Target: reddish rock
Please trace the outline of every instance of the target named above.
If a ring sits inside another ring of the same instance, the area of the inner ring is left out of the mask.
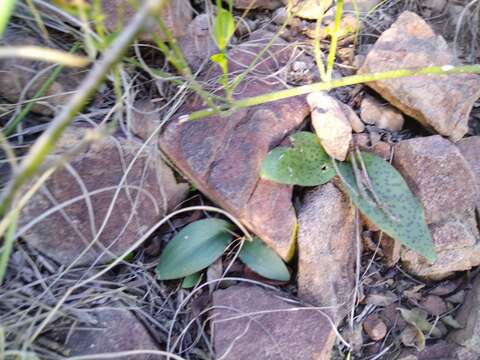
[[[474,175],[469,165],[460,152],[451,142],[439,136],[432,136],[428,137],[410,139],[400,142],[395,148],[395,154],[393,164],[401,173],[415,195],[424,206],[427,223],[435,223],[448,218],[453,214],[459,214],[475,207],[475,199],[477,195],[477,188]]]
[[[472,210],[466,213],[456,216],[452,215],[451,218],[443,222],[435,224],[429,226],[431,231],[434,244],[437,254],[437,258],[434,264],[429,264],[426,259],[409,249],[402,248],[401,258],[405,268],[412,274],[432,280],[441,280],[451,275],[455,272],[469,270],[475,266],[480,265],[480,250],[479,233],[476,223],[474,211]]]
[[[33,98],[38,90],[42,87],[52,73],[53,69],[45,71],[51,65],[44,62],[18,58],[2,58],[0,61],[0,95],[12,103],[24,102]],[[80,75],[83,70],[65,68],[42,96],[47,98],[39,101],[33,106],[31,110],[42,115],[50,116],[54,114],[57,109],[64,105],[71,96],[71,92],[75,90],[79,84],[81,79]],[[32,36],[23,34],[19,32],[8,31],[2,41],[2,45],[15,46],[46,46],[40,40]]]
[[[399,111],[387,104],[383,104],[372,96],[366,96],[363,100],[361,104],[361,117],[364,123],[375,125],[379,128],[388,130],[393,131],[398,131],[402,130],[404,122],[403,115]]]
[[[71,356],[81,356],[92,355],[92,359],[96,358],[92,354],[109,353],[114,353],[123,351],[146,350],[159,350],[154,341],[140,321],[129,311],[120,307],[116,308],[94,309],[88,312],[90,318],[95,320],[95,324],[84,324],[80,323],[72,327],[71,331],[68,335],[65,348],[69,350]],[[129,356],[123,357],[121,359],[132,360],[152,360],[159,359],[159,355],[147,354],[137,354]]]
[[[135,102],[131,112],[130,122],[128,123],[129,129],[131,132],[143,140],[147,140],[157,129],[157,136],[159,133],[159,128],[161,124],[162,120],[159,114],[158,108],[152,101],[148,100],[143,100]]]
[[[462,74],[443,76],[421,76],[366,83],[383,97],[404,113],[414,118],[426,127],[435,131],[456,141],[462,138],[468,130],[468,116],[474,103],[480,95],[480,76],[471,74]],[[400,15],[395,23],[381,35],[367,56],[358,73],[363,74],[407,68],[420,67],[435,65],[441,66],[454,65],[458,63],[449,49],[445,40],[436,34],[422,18],[414,13],[406,11]]]
[[[189,0],[176,0],[174,1],[167,1],[165,6],[162,10],[161,17],[172,34],[175,38],[179,38],[187,34],[187,27],[192,18],[193,10]],[[130,0],[102,0],[101,3],[103,13],[105,16],[104,24],[108,31],[116,32],[124,27],[135,14],[135,10],[131,6]],[[165,37],[158,26],[155,19],[151,18],[146,22],[144,32],[139,35],[142,40],[153,40],[152,32],[158,33],[161,39]]]
[[[58,170],[48,179],[43,188],[27,204],[23,210],[19,226],[19,233],[30,245],[63,264],[69,264],[92,242],[102,225],[118,185],[125,173],[126,168],[140,149],[140,144],[123,139],[109,136],[88,146],[83,151],[71,159],[68,168],[64,167]],[[153,147],[146,147],[133,165],[120,192],[104,229],[95,245],[81,258],[78,264],[90,264],[99,257],[99,263],[109,262],[115,255],[121,255],[169,211],[185,198],[188,188],[188,184],[177,184],[172,171],[162,161],[158,150]],[[85,133],[84,129],[72,128],[62,137],[55,154],[50,159],[52,161],[79,144]],[[54,207],[70,201],[71,203],[45,217],[37,222],[39,216],[45,215]],[[108,246],[109,254],[99,255]]]
[[[237,285],[224,290],[217,290],[213,295],[213,342],[217,358],[228,360],[260,359],[264,360],[291,359],[320,360],[329,360],[331,352],[335,339],[335,333],[330,323],[324,315],[316,310],[306,309],[302,310],[299,304],[285,301],[283,293],[268,291],[259,287]]]
[[[419,199],[425,210],[426,220],[429,224],[437,254],[437,261],[433,264],[428,264],[424,258],[410,250],[404,249],[401,256],[406,268],[415,275],[438,280],[450,275],[454,272],[466,270],[480,264],[480,251],[479,235],[474,212],[477,194],[477,185],[471,168],[458,149],[449,141],[439,136],[432,136],[401,141],[395,148],[395,155],[393,163],[403,176],[414,194]]]
[[[478,189],[480,189],[480,136],[472,136],[461,140],[456,144],[465,159],[466,159],[474,173]],[[480,208],[480,190],[477,194],[477,208]]]
[[[302,206],[299,210],[298,247],[298,294],[301,299],[316,306],[333,307],[331,312],[334,316],[335,321],[339,322],[347,312],[354,286],[354,271],[356,260],[356,246],[354,216],[355,211],[348,198],[333,184],[329,183],[307,193],[304,198]]]
[[[295,214],[291,201],[292,187],[259,179],[259,171],[262,161],[270,150],[280,144],[285,137],[295,131],[309,113],[308,106],[303,96],[259,105],[251,108],[238,110],[226,116],[218,115],[195,121],[180,124],[177,117],[168,123],[160,139],[160,147],[184,174],[205,194],[215,202],[238,218],[285,259],[289,259],[293,254],[294,245],[293,238],[296,222]],[[266,57],[256,66],[255,73],[242,82],[235,92],[235,98],[239,99],[283,89],[284,85],[271,78],[268,82],[258,80],[264,76],[270,76],[288,61],[290,54],[283,41],[273,45]],[[263,32],[252,33],[251,41],[236,46],[230,54],[230,72],[245,69],[270,38],[271,34]],[[186,105],[178,112],[180,116],[205,107],[202,100],[195,96],[188,100]],[[208,78],[218,75],[218,67],[214,66]]]
[[[187,29],[187,34],[180,39],[179,39],[178,43],[186,60],[192,71],[197,71],[202,65],[207,63],[212,55],[218,51],[217,46],[212,36],[213,31],[210,16],[207,14],[200,14],[190,24]]]
[[[378,341],[384,338],[387,332],[387,328],[385,324],[381,318],[376,315],[369,315],[363,323],[363,328],[371,340]]]

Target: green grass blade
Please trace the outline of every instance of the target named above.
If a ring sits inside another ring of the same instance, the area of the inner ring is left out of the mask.
[[[341,18],[343,10],[343,0],[338,0],[337,3],[335,19],[333,34],[331,36],[331,40],[327,62],[327,66],[326,81],[330,81],[332,77],[333,68],[335,60],[336,53],[338,41],[338,33],[340,28]]]
[[[17,226],[18,215],[18,211],[14,211],[8,230],[4,238],[3,245],[0,249],[0,285],[2,284],[7,268],[9,260],[13,247],[15,238],[15,234]]]
[[[2,0],[2,5],[0,11],[0,38],[3,37],[4,32],[8,24],[16,4],[16,0]]]

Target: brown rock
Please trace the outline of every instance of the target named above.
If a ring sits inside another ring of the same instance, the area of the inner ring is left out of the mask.
[[[385,129],[392,131],[398,131],[402,130],[404,122],[403,115],[399,111],[387,104],[383,104],[375,98],[370,96],[366,96],[363,100],[361,104],[361,117],[363,121],[368,124],[376,125],[378,128]]]
[[[308,106],[304,97],[295,97],[289,99],[260,105],[247,109],[241,109],[227,116],[212,116],[201,120],[180,124],[177,117],[168,123],[160,139],[160,147],[184,174],[207,196],[238,218],[285,259],[292,258],[294,247],[293,236],[296,224],[295,214],[291,201],[293,187],[258,179],[261,163],[269,151],[281,143],[283,139],[297,128],[308,114]],[[282,84],[271,79],[267,83],[258,80],[262,74],[270,76],[288,61],[290,53],[285,49],[286,43],[280,42],[271,47],[268,57],[258,64],[253,75],[240,84],[235,93],[236,99],[267,93],[285,88]],[[256,55],[271,38],[271,34],[264,31],[253,33],[250,42],[237,45],[228,56],[235,61],[229,63],[231,72],[245,69],[253,60]],[[178,114],[187,114],[197,109],[205,107],[202,100],[194,96]],[[217,66],[211,72],[218,75]]]
[[[0,59],[0,95],[12,103],[24,102],[33,98],[37,92],[47,80],[51,74],[53,70],[45,71],[50,64],[33,60],[16,58],[10,59]],[[82,70],[74,70],[64,68],[61,73],[44,94],[43,97],[49,98],[37,102],[32,108],[32,111],[46,116],[50,116],[54,114],[58,108],[65,104],[71,95],[69,92],[74,91],[80,83],[80,74]],[[8,31],[1,45],[16,46],[44,46],[40,40],[31,36],[19,33],[15,33]]]
[[[265,290],[259,287],[245,286],[234,286],[224,290],[218,290],[213,295],[213,341],[217,358],[228,360],[258,359],[267,360],[288,359],[329,360],[332,347],[335,340],[335,333],[330,323],[323,314],[315,310],[291,310],[298,309],[300,305],[282,300],[282,294]]]
[[[197,71],[202,65],[207,63],[210,58],[218,49],[212,35],[212,26],[210,23],[210,18],[208,14],[200,14],[190,24],[188,27],[186,36],[183,36],[178,42],[186,60],[192,70],[193,71]]]
[[[179,38],[187,34],[187,27],[192,18],[193,11],[189,0],[177,0],[173,1],[168,1],[161,12],[161,17],[172,34],[174,38]],[[105,15],[105,19],[104,24],[107,30],[111,32],[115,32],[123,28],[122,24],[127,24],[130,19],[135,15],[135,11],[131,6],[129,0],[101,0],[103,14]],[[152,32],[156,32],[161,38],[165,37],[156,23],[155,19],[151,18],[146,22],[144,31],[140,35],[140,39],[147,41],[153,40]]]
[[[461,139],[468,130],[468,116],[474,103],[480,95],[480,79],[479,75],[461,74],[444,76],[421,76],[383,81],[369,82],[368,85],[404,113],[414,118],[426,127],[434,130],[440,134],[449,137],[454,141]],[[359,70],[360,74],[394,70],[404,68],[420,67],[433,65],[444,66],[453,65],[457,63],[445,40],[436,34],[420,16],[408,11],[401,14],[395,23],[381,35]]]
[[[319,139],[326,152],[335,159],[341,161],[345,160],[349,149],[352,138],[352,125],[340,102],[331,96],[324,92],[312,92],[306,97],[311,110],[312,124]]]
[[[63,264],[70,264],[92,242],[101,227],[108,212],[111,201],[127,167],[140,149],[140,144],[111,136],[91,144],[69,162],[69,167],[57,170],[44,185],[43,189],[34,196],[23,210],[20,222],[19,234],[32,246]],[[134,163],[119,194],[105,227],[94,246],[80,258],[77,264],[89,264],[98,258],[100,264],[109,261],[115,256],[122,254],[171,209],[184,199],[188,190],[188,184],[177,184],[172,172],[162,161],[158,150],[152,147],[147,147]],[[52,161],[79,144],[86,129],[72,128],[62,137]],[[69,201],[73,201],[61,209],[51,213],[37,223],[37,218],[44,215],[54,207]],[[108,246],[108,254],[100,254]]]
[[[393,239],[386,234],[382,234],[381,243],[382,250],[388,267],[392,267],[397,264],[400,259],[401,251],[401,243]]]
[[[95,324],[78,324],[72,327],[72,331],[69,334],[65,348],[69,349],[72,356],[83,356],[92,354],[92,358],[96,358],[93,354],[106,353],[114,353],[123,351],[144,350],[159,350],[154,341],[140,321],[129,311],[119,307],[115,308],[96,309],[89,312],[89,315],[96,320]],[[128,360],[150,360],[159,359],[159,355],[145,354],[137,354],[121,358]]]
[[[365,331],[371,340],[378,341],[384,338],[387,332],[387,328],[385,324],[379,316],[375,315],[369,315],[363,323],[363,327]]]
[[[354,283],[354,270],[356,259],[355,253],[356,246],[354,216],[354,209],[344,194],[331,183],[329,183],[307,193],[299,211],[298,246],[298,294],[301,299],[316,306],[333,307],[331,312],[334,316],[335,321],[340,321],[348,310],[348,304],[351,299]]]
[[[480,355],[480,277],[478,275],[473,284],[473,287],[468,294],[455,319],[464,327],[454,331],[449,335],[449,339],[455,343],[464,347],[469,351],[475,353],[479,359]]]
[[[431,232],[435,248],[437,252],[437,258],[434,264],[429,264],[426,259],[411,250],[403,248],[401,256],[402,261],[406,269],[410,272],[418,276],[433,280],[441,280],[451,275],[455,272],[468,270],[475,266],[480,265],[480,246],[478,229],[476,223],[474,211],[470,210],[469,212],[457,216],[451,215],[451,219],[446,220],[443,222],[430,225]]]
[[[400,142],[395,148],[395,155],[393,164],[401,173],[415,195],[424,206],[427,223],[435,223],[447,218],[452,214],[459,214],[475,207],[477,188],[473,173],[468,164],[458,149],[449,141],[439,136],[432,136],[423,138],[415,138]]]

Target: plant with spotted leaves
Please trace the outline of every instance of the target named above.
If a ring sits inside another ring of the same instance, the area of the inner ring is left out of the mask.
[[[414,196],[398,171],[385,160],[371,153],[356,151],[351,153],[347,161],[339,163],[329,157],[314,134],[307,132],[301,132],[291,136],[293,148],[281,147],[272,150],[264,160],[261,169],[261,178],[287,184],[307,186],[314,186],[324,184],[331,180],[337,175],[340,180],[340,188],[348,195],[363,214],[383,231],[394,239],[399,241],[404,245],[424,256],[431,262],[435,261],[436,255],[431,235],[425,220],[424,210],[419,202]]]

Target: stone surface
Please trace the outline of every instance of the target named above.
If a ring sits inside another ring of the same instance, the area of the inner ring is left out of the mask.
[[[419,199],[425,210],[426,220],[430,227],[437,254],[437,261],[430,266],[424,258],[410,250],[404,249],[401,256],[404,264],[409,271],[416,275],[432,279],[441,279],[457,271],[467,270],[480,263],[479,251],[480,247],[478,230],[474,212],[478,190],[471,168],[456,146],[449,141],[437,135],[428,137],[405,140],[396,145],[393,164],[404,177],[415,196]]]
[[[228,360],[260,359],[264,360],[291,359],[318,360],[329,360],[332,347],[335,340],[335,333],[326,317],[316,310],[292,310],[302,307],[296,303],[288,302],[282,299],[282,293],[276,292],[271,292],[259,287],[237,285],[224,290],[217,290],[213,295],[213,342],[216,354],[216,358]]]
[[[315,20],[322,16],[329,8],[333,2],[332,0],[294,0],[293,3],[294,5],[292,9],[292,13],[296,16],[302,18],[311,20]]]
[[[198,70],[202,65],[207,63],[210,58],[210,56],[217,52],[217,47],[212,35],[212,26],[210,23],[209,15],[205,14],[200,14],[189,24],[186,35],[179,39],[178,43],[183,53],[186,60],[193,72]]]
[[[434,264],[429,264],[424,258],[413,251],[408,249],[402,249],[401,258],[405,268],[412,274],[432,280],[438,280],[443,279],[451,275],[455,272],[469,270],[473,267],[480,265],[480,239],[476,222],[474,211],[472,210],[464,214],[451,215],[451,218],[437,224],[429,225],[431,232],[435,248],[437,252],[437,259]]]
[[[298,294],[301,299],[316,306],[331,306],[335,307],[330,311],[336,321],[340,321],[348,310],[354,286],[354,270],[356,258],[355,251],[356,247],[354,217],[355,210],[348,199],[334,184],[330,183],[310,191],[305,195],[302,206],[299,210],[298,247]]]
[[[160,147],[184,174],[208,197],[238,218],[285,259],[291,258],[294,248],[293,236],[296,224],[296,217],[291,201],[293,187],[258,179],[261,163],[269,151],[281,143],[285,137],[296,130],[310,112],[304,97],[295,97],[289,99],[260,105],[246,109],[241,109],[227,116],[212,116],[198,121],[179,123],[178,116],[168,123],[160,138]],[[255,74],[243,81],[235,92],[234,98],[238,99],[283,89],[284,85],[271,78],[266,82],[258,80],[264,76],[270,76],[288,61],[291,52],[285,48],[286,44],[283,41],[273,45],[264,59],[255,67]],[[238,71],[246,68],[257,54],[271,38],[271,33],[262,31],[253,33],[249,42],[237,45],[230,54],[230,71]],[[180,116],[205,107],[202,100],[194,96],[188,100],[186,105],[178,111]],[[220,73],[215,65],[209,74],[209,80]]]
[[[368,85],[404,113],[414,118],[426,127],[435,131],[456,141],[462,138],[468,130],[468,116],[474,103],[480,95],[480,76],[470,74],[461,74],[444,76],[421,76],[384,81],[369,82]],[[411,12],[403,12],[394,24],[380,36],[359,70],[360,74],[400,69],[435,65],[442,66],[458,64],[444,39],[436,34],[421,17]]]
[[[368,124],[375,125],[379,128],[388,130],[393,131],[398,131],[402,130],[404,124],[404,120],[403,116],[399,111],[387,104],[383,104],[372,96],[367,96],[362,100],[361,107],[361,118],[363,122]]]
[[[5,58],[0,60],[0,95],[10,102],[14,103],[23,102],[33,98],[35,94],[42,86],[49,77],[53,69],[46,71],[44,70],[52,64],[26,59],[14,58]],[[64,68],[61,73],[44,94],[43,97],[49,98],[37,102],[32,108],[32,111],[43,115],[50,116],[56,112],[57,108],[65,104],[71,95],[69,92],[74,91],[80,83],[81,75],[82,70]],[[32,36],[11,31],[7,31],[6,36],[2,39],[1,44],[7,46],[45,46],[40,40]]]
[[[466,159],[474,173],[478,189],[480,189],[480,136],[472,136],[461,140],[456,144],[465,159]],[[480,208],[480,191],[477,195],[477,208]]]
[[[88,312],[89,316],[96,321],[94,324],[78,324],[74,326],[68,336],[65,348],[69,350],[71,356],[81,356],[92,355],[92,359],[96,358],[92,354],[107,353],[114,353],[123,351],[142,350],[159,350],[154,341],[140,321],[129,311],[121,308],[109,307],[107,308],[95,309]],[[150,360],[159,359],[159,355],[143,354],[137,354],[121,358],[128,360]]]
[[[396,145],[393,164],[403,176],[414,194],[424,206],[427,223],[432,224],[447,218],[452,214],[459,214],[475,207],[477,192],[477,188],[473,173],[469,165],[460,152],[451,142],[439,136],[420,137],[403,141]]]
[[[143,140],[145,140],[149,138],[161,124],[161,120],[159,113],[158,108],[152,101],[148,100],[140,100],[135,103],[131,111],[131,120],[129,124],[129,130],[134,134]],[[157,130],[157,135],[159,132]]]
[[[234,0],[234,7],[238,9],[262,9],[273,10],[281,6],[282,6],[282,2],[279,0]]]
[[[381,318],[376,315],[369,315],[363,323],[363,328],[371,340],[378,341],[384,338],[387,332],[387,328],[385,324]]]
[[[24,208],[20,219],[19,234],[31,245],[62,264],[70,264],[94,239],[104,220],[116,190],[128,166],[140,148],[140,143],[110,136],[92,143],[71,159],[68,167],[63,167],[55,172]],[[124,252],[171,209],[184,199],[188,190],[188,184],[177,184],[172,172],[162,161],[158,150],[153,147],[147,147],[137,159],[127,177],[123,188],[119,193],[110,216],[103,231],[92,249],[82,256],[78,264],[89,264],[99,257],[99,263],[104,263],[112,259],[113,255],[119,255]],[[72,127],[64,135],[58,145],[55,155],[51,156],[52,161],[79,144],[86,130]],[[73,201],[58,211],[48,213],[55,205]],[[100,251],[107,246],[112,254],[100,256]],[[37,222],[37,217],[48,215]]]
[[[312,124],[318,137],[323,147],[328,154],[337,160],[341,161],[345,160],[349,149],[352,138],[352,126],[340,102],[331,96],[324,92],[312,92],[306,97],[311,110]]]
[[[477,355],[477,359],[480,358],[480,277],[477,276],[473,283],[473,287],[468,293],[464,302],[457,314],[456,319],[464,328],[456,330],[449,335],[449,339],[455,343],[464,347],[469,351],[474,353]]]
[[[172,34],[175,38],[179,38],[187,34],[187,27],[192,19],[193,11],[189,0],[177,0],[173,1],[168,1],[161,13],[161,17]],[[124,27],[135,14],[135,10],[131,6],[129,0],[102,0],[101,3],[103,12],[105,16],[104,24],[107,30],[111,32],[116,32]],[[155,19],[151,18],[147,22],[143,31],[140,35],[140,39],[147,41],[153,40],[152,33],[156,32],[162,39],[164,36],[156,23]]]

